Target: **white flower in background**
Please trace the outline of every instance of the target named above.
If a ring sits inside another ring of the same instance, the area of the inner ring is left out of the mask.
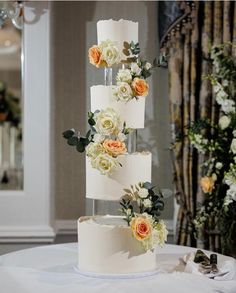
[[[135,62],[131,63],[131,71],[134,75],[139,76],[141,72],[141,68],[136,64],[138,63],[133,63]]]
[[[131,73],[129,69],[120,69],[117,74],[116,80],[118,81],[116,82],[122,82],[131,83],[132,79],[132,77]]]
[[[104,141],[105,140],[105,136],[100,134],[96,133],[93,138],[94,142],[100,143]]]
[[[123,141],[124,141],[128,138],[127,137],[124,133],[119,133],[117,137],[118,137],[118,140]]]
[[[151,208],[152,206],[152,201],[149,199],[144,199],[143,202],[144,207],[147,208]]]
[[[141,188],[140,190],[139,188],[138,195],[140,198],[146,198],[148,195],[149,194],[147,189],[145,188]]]
[[[116,100],[120,101],[124,101],[126,102],[130,101],[134,97],[132,89],[128,83],[124,82],[120,82],[116,85],[118,86],[113,87],[113,95],[115,96]]]
[[[215,166],[216,168],[216,169],[220,170],[223,166],[224,165],[220,162],[217,162]]]
[[[144,67],[147,71],[148,70],[152,68],[152,67],[151,63],[147,62],[146,63]]]
[[[236,130],[233,130],[233,136],[236,137]]]
[[[108,108],[106,109],[94,114],[94,118],[96,125],[95,123],[94,127],[99,134],[102,135],[116,135],[121,132],[123,128],[123,124],[120,118],[120,117],[115,110],[111,108]]]
[[[226,207],[233,202],[233,200],[231,196],[230,195],[226,195],[224,199],[224,201],[223,206]]]
[[[228,189],[226,194],[235,201],[236,201],[236,184],[234,184],[230,185],[230,188]]]
[[[221,89],[222,91],[222,87],[220,83],[218,82],[214,85],[213,86],[214,93],[216,93],[220,91]]]
[[[222,105],[223,101],[227,99],[228,95],[222,88],[220,91],[216,93],[216,100],[218,104]]]
[[[101,50],[102,54],[101,58],[106,61],[106,62],[109,67],[120,62],[121,58],[119,50],[115,42],[113,42],[109,40],[105,41],[103,41],[100,45]]]
[[[100,143],[96,143],[95,141],[95,143],[91,142],[86,148],[86,154],[88,157],[95,158],[100,154],[105,153],[105,149],[103,147]]]
[[[219,121],[219,125],[222,130],[226,129],[230,124],[231,123],[231,119],[227,116],[225,115],[221,117]]]
[[[96,158],[91,160],[91,163],[92,167],[100,171],[101,174],[104,175],[110,176],[116,169],[119,165],[117,159],[107,154],[99,154]]]
[[[222,83],[223,86],[226,87],[229,85],[229,81],[227,80],[223,80]]]
[[[231,173],[227,173],[229,174],[226,174],[224,180],[227,185],[230,186],[234,184],[236,184],[236,176],[235,178],[236,174],[234,177]]]
[[[235,111],[235,102],[233,100],[227,99],[225,100],[223,100],[222,104],[221,102],[222,111],[224,111],[226,113],[234,113]]]
[[[232,141],[231,146],[232,147],[230,147],[232,152],[234,153],[232,154],[236,154],[236,139],[235,137]]]

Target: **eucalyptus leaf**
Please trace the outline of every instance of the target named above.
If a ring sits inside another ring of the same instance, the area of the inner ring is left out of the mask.
[[[81,141],[80,140],[76,147],[77,151],[81,153],[85,151],[85,147]]]
[[[67,143],[72,146],[76,146],[78,144],[79,140],[77,136],[73,136],[69,138],[68,137]]]
[[[69,139],[71,137],[75,134],[75,130],[73,129],[69,129],[71,130],[67,130],[62,133],[64,138]]]

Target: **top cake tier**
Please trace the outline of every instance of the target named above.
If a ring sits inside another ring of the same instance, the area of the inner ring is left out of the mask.
[[[124,45],[124,41],[131,43],[132,40],[134,43],[138,43],[138,23],[136,22],[121,19],[117,21],[111,19],[109,20],[102,20],[97,22],[97,40],[99,45],[102,41],[106,41],[109,40],[117,42],[118,49],[119,48],[122,52]]]

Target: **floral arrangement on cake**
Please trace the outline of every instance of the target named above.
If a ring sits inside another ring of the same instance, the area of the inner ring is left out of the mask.
[[[167,241],[167,236],[168,232],[164,221],[159,219],[160,213],[164,208],[164,203],[162,199],[162,194],[159,189],[156,193],[154,190],[155,187],[151,185],[148,181],[144,183],[139,183],[129,189],[124,189],[125,193],[122,197],[120,202],[121,208],[121,212],[125,215],[125,219],[130,227],[133,235],[142,245],[145,251],[152,250],[158,245],[161,246]]]
[[[89,50],[89,60],[91,64],[99,68],[104,67],[110,67],[115,64],[123,63],[124,68],[120,69],[119,70],[116,77],[116,84],[113,88],[113,95],[117,101],[123,101],[128,102],[134,98],[138,99],[138,97],[146,97],[148,94],[149,86],[145,79],[151,76],[151,70],[158,66],[157,62],[155,59],[152,64],[136,56],[140,53],[139,43],[130,42],[130,43],[124,42],[124,46],[123,53],[126,57],[126,59],[122,61],[122,56],[115,42],[108,40],[98,45],[93,45]]]
[[[211,51],[211,57],[213,68],[213,73],[205,77],[210,80],[215,94],[215,98],[220,110],[219,122],[215,124],[208,120],[201,120],[190,125],[188,133],[189,138],[193,146],[197,149],[198,153],[204,154],[206,159],[202,167],[203,176],[199,182],[205,196],[204,202],[200,206],[196,217],[194,221],[197,231],[200,232],[205,229],[218,230],[222,237],[223,252],[227,254],[227,250],[231,245],[235,247],[236,243],[235,232],[236,234],[236,106],[235,102],[236,84],[236,61],[235,57],[224,53],[232,49],[233,45],[229,43],[213,47]],[[214,222],[210,220],[214,218]]]
[[[127,150],[125,142],[129,130],[125,128],[125,123],[123,123],[120,117],[115,110],[111,108],[108,108],[100,111],[98,110],[93,113],[91,112],[88,113],[88,122],[90,129],[85,136],[81,136],[79,132],[77,132],[73,129],[68,130],[63,133],[64,138],[67,139],[67,143],[72,146],[75,146],[78,152],[83,152],[85,151],[90,160],[92,167],[100,171],[100,174],[110,176],[117,168],[121,166],[118,159],[119,156],[125,154]]]

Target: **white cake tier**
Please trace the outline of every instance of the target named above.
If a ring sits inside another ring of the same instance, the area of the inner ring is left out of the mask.
[[[121,101],[117,101],[113,96],[112,90],[112,86],[97,85],[90,88],[91,98],[91,111],[93,112],[97,110],[100,110],[108,108],[113,108],[120,115],[122,120],[126,122],[126,127],[136,129],[144,128],[145,114],[145,103],[146,97],[139,97],[137,101],[135,98],[127,102]]]
[[[94,216],[92,217],[83,217],[78,220],[78,243],[79,241],[78,266],[81,271],[104,274],[129,274],[150,271],[156,269],[156,256],[155,251],[151,251],[145,252],[140,242],[135,239],[132,235],[132,231],[125,221],[120,216]]]
[[[96,169],[91,166],[90,159],[86,156],[86,197],[88,198],[104,200],[119,201],[121,197],[124,193],[123,189],[128,188],[132,185],[137,184],[140,182],[151,182],[151,171],[152,157],[150,152],[137,153],[122,155],[118,156],[118,160],[122,167],[118,167],[115,171],[110,177],[103,175]]]
[[[132,41],[135,43],[139,42],[138,41],[138,23],[127,20],[119,19],[121,20],[117,21],[111,19],[109,20],[101,20],[97,22],[97,40],[99,45],[102,41],[110,40],[116,42],[120,52],[122,52],[124,47],[124,41],[125,41],[129,43]],[[122,59],[125,57],[123,54]]]

